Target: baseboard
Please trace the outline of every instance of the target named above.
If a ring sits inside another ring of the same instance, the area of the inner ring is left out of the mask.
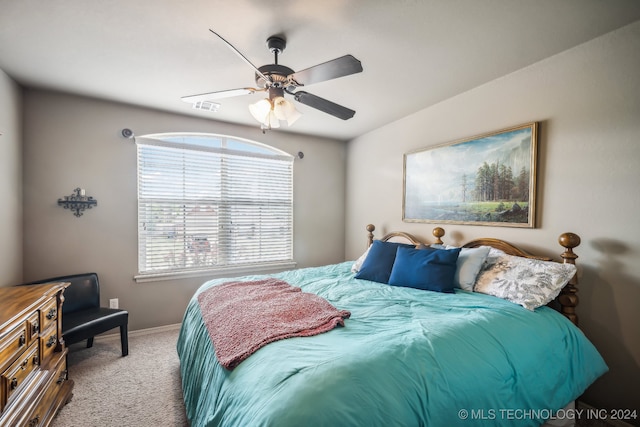
[[[589,411],[593,411],[594,417],[596,413],[597,414],[601,413],[603,420],[608,425],[616,427],[634,427],[634,426],[621,420],[613,419],[609,418],[609,411],[605,410],[600,410],[592,406],[581,401],[576,401],[576,409],[583,409]]]
[[[179,329],[182,323],[177,324],[173,324],[131,331],[128,334],[129,337],[142,336],[154,333],[171,331]],[[111,339],[120,339],[119,329],[115,329],[113,333],[106,334],[97,336],[96,339],[104,340]]]

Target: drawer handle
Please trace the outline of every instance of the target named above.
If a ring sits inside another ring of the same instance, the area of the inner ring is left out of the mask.
[[[51,319],[53,319],[56,315],[57,310],[55,308],[51,308],[48,313],[47,312],[46,318],[50,320]]]
[[[39,325],[36,321],[32,326],[32,335],[34,335],[38,333],[39,331]]]
[[[10,390],[13,390],[17,388],[18,386],[18,380],[17,378],[13,378],[11,381],[10,386]]]
[[[55,335],[51,335],[53,336],[50,336],[46,344],[47,349],[48,348],[52,346],[56,343],[57,339],[57,336]]]
[[[26,342],[26,337],[24,333],[22,334],[21,335],[19,339],[19,346],[23,346]]]
[[[60,375],[57,381],[57,384],[61,384],[66,380],[68,376],[67,370],[63,370],[60,374]]]
[[[28,426],[31,427],[36,427],[39,423],[39,416],[35,416],[34,418],[30,420]]]

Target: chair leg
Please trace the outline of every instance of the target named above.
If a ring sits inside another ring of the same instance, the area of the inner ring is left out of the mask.
[[[128,355],[128,337],[127,324],[124,324],[120,326],[121,343],[122,351],[122,355],[123,357]]]
[[[91,337],[87,339],[87,346],[85,347],[90,348],[93,346],[94,338],[95,337]]]

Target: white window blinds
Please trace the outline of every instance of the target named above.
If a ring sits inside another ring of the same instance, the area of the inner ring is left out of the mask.
[[[138,212],[139,274],[171,273],[279,263],[292,261],[292,237],[293,222],[292,205],[293,157],[265,145],[219,136],[178,137],[174,135],[170,138],[138,138]]]

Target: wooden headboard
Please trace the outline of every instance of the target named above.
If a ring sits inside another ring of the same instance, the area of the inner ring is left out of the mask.
[[[579,301],[577,294],[578,279],[576,274],[562,290],[556,300],[556,305],[550,304],[551,307],[557,310],[565,316],[578,327],[578,317],[576,311]],[[501,250],[510,255],[549,261],[553,259],[548,257],[532,254],[510,243],[503,240],[492,238],[482,238],[470,241],[461,246],[464,248],[473,248],[481,246],[490,246]],[[580,245],[581,239],[577,234],[568,232],[560,235],[558,241],[565,250],[560,256],[563,263],[577,264],[574,262],[578,257],[573,251],[574,248]],[[422,244],[427,245],[431,243],[423,241],[409,233],[403,232],[391,232],[381,237],[379,240],[386,241],[396,238],[404,239],[416,245]],[[436,227],[431,231],[435,239],[433,243],[439,244],[443,244],[442,238],[445,234],[445,230],[440,227]],[[372,223],[366,226],[368,233],[368,245],[373,244],[375,227]]]

